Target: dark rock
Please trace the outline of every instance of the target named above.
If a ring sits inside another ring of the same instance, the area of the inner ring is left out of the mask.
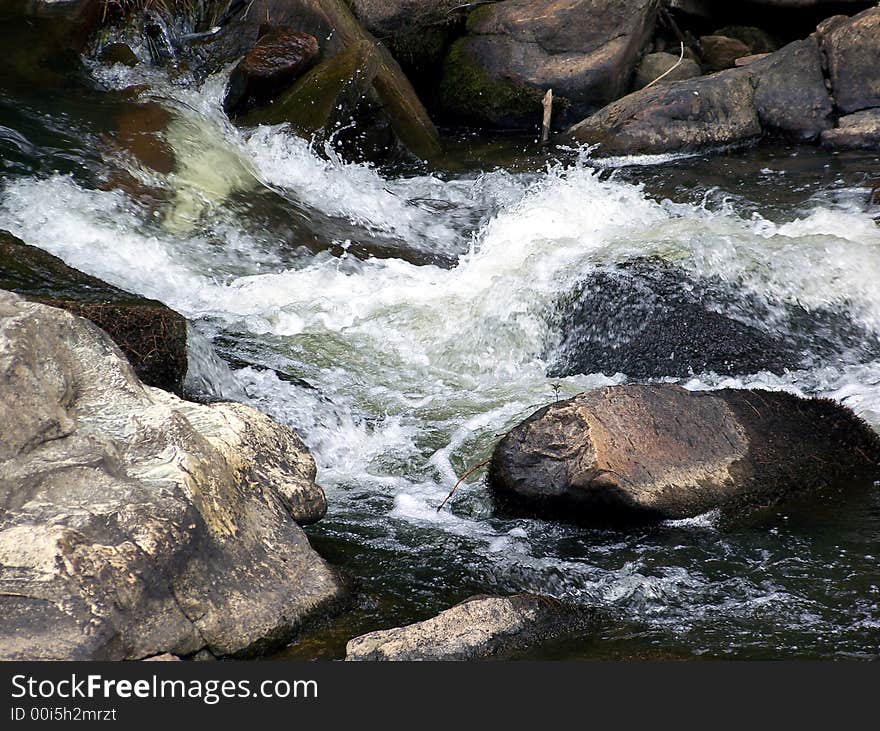
[[[255,110],[242,117],[240,122],[247,125],[288,123],[297,133],[310,138],[320,131],[325,131],[328,136],[341,124],[350,122],[354,109],[372,85],[378,68],[378,61],[374,45],[367,42],[360,42],[351,45],[343,51],[320,63],[267,107]]]
[[[344,0],[255,0],[238,10],[204,52],[210,57],[208,65],[217,68],[247,53],[258,40],[262,23],[268,16],[275,25],[291,27],[315,37],[322,49],[322,58],[327,59],[355,44],[367,43],[375,47],[377,66],[373,84],[377,102],[383,106],[383,124],[387,121],[401,145],[416,157],[430,161],[438,158],[441,152],[437,130],[408,79],[387,48],[361,26]]]
[[[103,63],[109,66],[120,64],[130,67],[138,66],[139,60],[136,55],[127,44],[118,42],[107,44],[101,51],[100,58]]]
[[[16,292],[30,300],[44,303],[67,310],[90,320],[107,332],[129,360],[138,376],[146,384],[181,394],[187,370],[187,330],[185,318],[158,301],[142,298],[115,287],[66,265],[62,260],[40,249],[28,245],[8,233],[0,231],[0,289]]]
[[[838,127],[822,133],[821,141],[826,146],[839,149],[880,149],[880,108],[866,110],[842,117],[838,121]]]
[[[766,58],[748,66],[752,72],[755,89],[754,103],[765,135],[780,135],[798,140],[809,141],[817,139],[821,133],[833,126],[833,106],[825,85],[818,44],[814,37],[790,44]]]
[[[509,0],[479,7],[470,14],[467,24],[468,34],[454,44],[447,59],[440,91],[441,110],[451,118],[461,121],[508,128],[533,128],[541,125],[541,98],[551,87],[560,110],[579,116],[599,108],[627,91],[643,48],[649,43],[659,4],[653,0],[624,1],[618,0],[572,0],[566,3],[555,0]]]
[[[421,93],[432,94],[432,89],[439,81],[443,60],[450,44],[454,39],[470,8],[459,0],[349,0],[354,13],[368,31],[385,44]]]
[[[567,604],[551,598],[527,594],[506,597],[486,596],[472,597],[428,620],[403,627],[374,632],[352,639],[346,647],[346,661],[464,661],[509,656],[552,639],[588,633],[595,625],[595,612],[591,608]]]
[[[699,64],[690,59],[685,58],[680,61],[680,57],[669,53],[660,52],[648,54],[644,57],[637,70],[633,87],[637,90],[655,82],[661,84],[693,78],[702,75]]]
[[[751,54],[756,54],[771,53],[779,49],[779,45],[773,37],[765,31],[759,28],[751,26],[741,26],[734,25],[730,26],[726,26],[716,31],[713,35],[726,37],[738,40],[745,44],[748,48]]]
[[[273,28],[262,36],[252,50],[248,52],[231,73],[224,102],[224,110],[229,114],[237,114],[244,108],[261,105],[271,100],[276,94],[289,86],[311,66],[319,54],[318,42],[313,36],[286,28]]]
[[[616,386],[593,390],[542,408],[500,440],[493,454],[489,482],[500,504],[505,508],[575,521],[682,519],[716,509],[732,512],[778,504],[790,498],[808,496],[820,501],[826,489],[869,487],[880,474],[880,438],[847,408],[826,399],[805,399],[783,392],[732,390],[693,393],[673,384]]]
[[[836,106],[843,115],[873,107],[880,107],[880,8],[871,8],[849,19],[833,18],[820,25],[818,33],[825,56]]]
[[[567,136],[578,143],[601,144],[601,154],[640,154],[698,150],[741,142],[767,135],[777,135],[801,140],[817,138],[823,131],[832,127],[832,107],[821,70],[818,46],[814,38],[793,43],[761,60],[744,67],[731,69],[708,76],[642,90],[611,104],[568,130]]]
[[[295,433],[248,406],[233,403],[195,404],[143,385],[108,336],[88,321],[65,312],[0,291],[0,519],[0,660],[106,660],[139,659],[169,653],[186,658],[204,650],[217,657],[261,654],[289,642],[309,619],[322,616],[345,596],[338,575],[312,549],[297,522],[316,521],[327,507],[322,490],[314,483],[315,463]]]
[[[710,278],[697,279],[668,265],[640,259],[625,265],[594,270],[585,278],[578,288],[559,303],[559,327],[564,337],[552,356],[548,376],[555,377],[596,373],[623,373],[632,378],[686,377],[695,374],[712,372],[723,375],[740,375],[767,371],[778,373],[848,354],[859,361],[880,356],[880,344],[860,327],[835,312],[820,310],[807,311],[796,305],[768,302],[744,294],[735,286]]]
[[[708,69],[712,71],[718,71],[735,67],[735,59],[752,54],[751,49],[744,43],[738,39],[717,35],[701,36],[700,43]]]

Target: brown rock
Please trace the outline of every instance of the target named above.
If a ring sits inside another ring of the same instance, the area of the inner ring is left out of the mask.
[[[735,64],[736,67],[742,67],[747,66],[757,61],[767,58],[771,54],[765,53],[759,53],[747,56],[741,57],[736,59]]]
[[[647,54],[643,59],[637,70],[633,87],[637,90],[645,87],[653,83],[669,83],[697,77],[702,74],[699,64],[692,60],[687,58],[682,59],[678,56],[668,53],[657,53]]]
[[[6,232],[0,231],[0,289],[17,292],[28,299],[64,309],[88,319],[106,331],[126,356],[140,378],[147,384],[180,394],[188,367],[187,348],[187,326],[185,318],[158,301],[141,298],[67,266],[62,260],[40,249],[28,245]]]
[[[840,149],[875,149],[880,150],[880,108],[866,110],[842,117],[838,120],[838,128],[828,130],[822,133],[821,140],[823,144],[829,147]]]
[[[715,35],[700,37],[700,42],[709,71],[718,71],[735,67],[736,59],[752,54],[751,48],[738,39]]]
[[[223,108],[229,114],[239,114],[243,108],[265,104],[304,73],[314,62],[319,52],[318,42],[313,36],[286,28],[275,28],[268,31],[242,59],[231,73]]]
[[[795,495],[820,494],[823,488],[870,486],[880,473],[880,438],[848,409],[829,400],[800,398],[783,392],[732,390],[693,393],[674,385],[620,386],[599,389],[544,407],[514,429],[496,446],[490,469],[490,485],[502,506],[572,520],[632,519],[647,520],[691,517],[716,508],[731,510],[775,504]]]

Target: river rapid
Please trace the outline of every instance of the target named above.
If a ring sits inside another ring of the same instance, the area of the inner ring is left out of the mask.
[[[499,435],[545,403],[596,386],[628,382],[627,373],[599,373],[550,380],[546,370],[562,337],[560,303],[590,271],[648,257],[672,262],[692,279],[720,282],[738,297],[766,302],[764,327],[786,328],[785,307],[838,313],[870,335],[880,337],[880,211],[867,205],[869,183],[880,171],[878,154],[829,154],[810,148],[740,148],[712,156],[598,160],[587,150],[541,150],[528,138],[489,140],[463,135],[451,142],[448,164],[441,173],[401,164],[384,168],[346,162],[330,149],[315,149],[283,128],[236,129],[222,113],[223,74],[201,80],[150,69],[85,65],[78,91],[39,94],[9,86],[0,92],[0,227],[113,284],[164,302],[191,320],[189,388],[204,396],[242,400],[293,427],[311,448],[330,504],[328,516],[308,532],[318,551],[360,579],[363,596],[356,610],[283,653],[282,657],[338,657],[351,634],[423,618],[475,593],[537,592],[598,606],[604,619],[595,636],[538,651],[537,657],[870,657],[880,650],[880,491],[841,502],[833,510],[787,509],[746,524],[727,524],[714,514],[631,530],[592,529],[497,516],[477,471],[439,513],[437,507],[463,472],[487,459]],[[761,387],[836,398],[880,429],[880,360],[859,354],[822,357],[780,376],[764,372],[665,378],[693,389]],[[171,115],[164,136],[178,163],[167,175],[145,168],[111,140],[125,87],[148,83],[150,99]],[[121,170],[140,185],[109,185]]]

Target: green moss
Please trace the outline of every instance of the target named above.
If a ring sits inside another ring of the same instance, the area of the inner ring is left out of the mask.
[[[440,87],[440,103],[445,113],[459,121],[503,127],[531,127],[540,124],[542,111],[541,102],[543,94],[540,90],[512,82],[495,80],[474,60],[470,49],[471,39],[465,38],[454,43],[447,57]]]

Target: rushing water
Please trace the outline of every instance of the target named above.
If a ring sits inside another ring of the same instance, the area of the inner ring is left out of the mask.
[[[82,72],[109,91],[45,95],[0,91],[0,227],[115,285],[162,300],[191,319],[192,388],[249,402],[298,430],[314,454],[330,504],[329,516],[309,532],[318,549],[362,580],[365,600],[338,625],[290,650],[288,656],[338,655],[350,633],[425,617],[472,593],[528,590],[598,605],[607,619],[593,638],[540,650],[543,657],[755,657],[876,656],[880,648],[880,495],[844,500],[832,510],[789,509],[748,525],[724,525],[714,514],[625,532],[496,517],[478,474],[461,487],[445,511],[435,510],[461,474],[487,457],[500,434],[544,403],[591,387],[628,381],[625,374],[595,374],[550,381],[545,368],[560,337],[558,304],[592,268],[653,256],[772,304],[843,313],[868,333],[880,334],[880,228],[866,203],[869,174],[880,172],[877,155],[829,155],[813,150],[736,150],[716,157],[592,160],[588,151],[541,152],[528,140],[460,140],[448,174],[348,164],[328,150],[316,150],[281,128],[235,129],[221,112],[222,74],[201,83],[151,70],[93,67]],[[748,372],[730,378],[702,372],[682,381],[687,388],[764,387],[838,398],[880,429],[880,363],[841,355],[780,376]],[[114,142],[115,121],[128,108],[119,88],[148,82],[152,100],[172,115],[164,136],[178,163],[166,174],[142,166]],[[122,170],[128,185],[112,185]]]

